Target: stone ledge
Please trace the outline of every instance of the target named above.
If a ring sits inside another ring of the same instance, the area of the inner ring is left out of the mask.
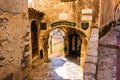
[[[86,63],[91,63],[96,64],[97,63],[97,59],[98,57],[91,56],[87,56]]]
[[[89,73],[92,74],[96,74],[96,65],[91,63],[86,63],[85,66],[85,74]]]
[[[91,34],[99,34],[99,29],[97,28],[92,28],[92,30]]]
[[[90,40],[89,41],[89,42],[93,41],[97,41],[98,43],[99,38],[98,40],[98,36],[91,36]]]
[[[98,41],[89,41],[88,45],[88,49],[98,49]]]
[[[108,44],[99,44],[99,46],[110,48],[116,49],[120,49],[120,45],[116,45]]]
[[[91,56],[97,57],[98,55],[98,50],[96,49],[89,49],[87,53],[89,53],[86,55]]]
[[[91,74],[92,75],[88,74],[85,74],[84,76],[84,80],[97,80],[93,77],[95,76]]]

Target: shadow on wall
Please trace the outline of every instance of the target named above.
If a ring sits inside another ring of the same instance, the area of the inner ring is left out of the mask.
[[[99,39],[103,37],[103,36],[107,34],[107,31],[108,33],[111,29],[111,28],[116,26],[116,22],[115,21],[111,21],[108,25],[104,26],[100,31],[99,35]]]
[[[0,79],[1,80],[13,80],[13,73],[9,73],[7,76],[2,79]]]

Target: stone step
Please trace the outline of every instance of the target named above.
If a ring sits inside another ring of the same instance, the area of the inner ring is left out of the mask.
[[[41,65],[41,64],[44,62],[40,60],[36,60],[36,61],[32,63],[32,68],[34,69]]]

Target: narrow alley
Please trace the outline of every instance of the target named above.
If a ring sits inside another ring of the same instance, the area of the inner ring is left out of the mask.
[[[0,0],[0,80],[120,80],[120,0]]]
[[[51,58],[50,61],[52,62],[48,63],[43,63],[42,65],[35,69],[31,71],[30,75],[33,80],[63,80],[67,79],[72,80],[83,80],[82,70],[80,66],[79,65],[79,61],[74,57],[63,58],[61,57],[57,57],[55,58]]]
[[[46,63],[42,63],[42,65],[41,65],[37,68],[31,71],[30,75],[33,80],[63,80],[68,79],[73,80],[77,79],[78,80],[83,80],[83,76],[82,73],[83,75],[82,68],[78,65],[80,65],[80,62],[76,55],[72,55],[67,57],[62,57],[64,56],[63,45],[64,42],[62,38],[63,34],[60,32],[55,32],[52,39],[52,53],[49,53],[49,58],[50,62]]]

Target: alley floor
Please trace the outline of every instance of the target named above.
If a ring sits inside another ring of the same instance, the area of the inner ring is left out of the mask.
[[[80,66],[79,65],[79,60],[77,60],[77,58],[73,56],[71,57],[64,58],[62,57],[57,57],[51,58],[49,63],[44,63],[35,69],[32,70],[30,74],[30,76],[32,79],[33,80],[83,80],[82,75],[82,70]]]
[[[82,70],[80,66],[80,60],[77,59],[77,56],[73,55],[72,55],[68,57],[63,57],[64,53],[63,48],[64,40],[63,42],[62,37],[63,35],[61,34],[57,34],[53,36],[52,43],[52,53],[48,53],[49,55],[50,62],[46,63],[42,63],[40,66],[35,69],[34,69],[30,72],[30,76],[32,79],[33,80],[83,80],[82,75],[83,74]]]

